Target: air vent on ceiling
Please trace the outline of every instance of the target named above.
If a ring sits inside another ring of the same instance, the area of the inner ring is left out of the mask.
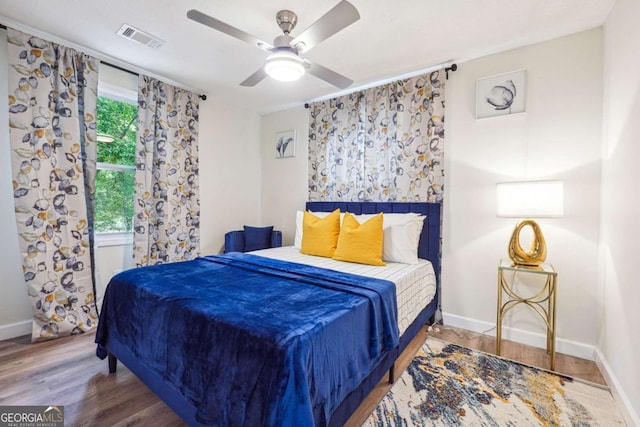
[[[164,44],[164,41],[148,33],[138,29],[132,26],[127,24],[123,24],[121,28],[118,30],[117,34],[123,37],[144,45],[148,46],[152,48],[157,48]]]

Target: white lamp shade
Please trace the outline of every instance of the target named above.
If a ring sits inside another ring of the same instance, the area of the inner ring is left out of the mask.
[[[527,218],[558,217],[563,216],[563,208],[564,202],[562,181],[527,181],[525,182],[512,182],[498,183],[496,187],[497,191],[497,217],[503,217]]]
[[[305,72],[304,64],[301,58],[294,53],[284,50],[282,51],[274,52],[266,59],[264,69],[267,74],[272,78],[279,81],[293,81],[297,80],[303,76]]]

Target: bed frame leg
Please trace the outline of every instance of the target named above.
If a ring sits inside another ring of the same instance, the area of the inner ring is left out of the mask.
[[[117,358],[113,355],[110,352],[108,355],[108,359],[109,373],[115,373],[117,370]]]
[[[392,384],[394,383],[395,379],[395,363],[390,367],[389,372],[389,383]]]

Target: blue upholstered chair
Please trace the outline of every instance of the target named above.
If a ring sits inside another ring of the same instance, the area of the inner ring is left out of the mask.
[[[278,247],[282,247],[282,235],[281,231],[273,230],[273,227],[251,227],[245,226],[243,230],[231,231],[225,234],[225,243],[224,252],[246,252],[254,250]]]

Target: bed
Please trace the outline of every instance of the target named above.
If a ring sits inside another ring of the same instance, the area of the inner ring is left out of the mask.
[[[114,277],[106,290],[96,339],[99,358],[109,357],[109,372],[115,372],[117,359],[124,364],[190,425],[342,425],[388,371],[392,378],[394,362],[423,325],[431,320],[438,308],[440,263],[440,205],[424,203],[307,202],[306,209],[315,212],[328,212],[337,209],[355,214],[396,213],[418,213],[426,216],[418,248],[418,257],[430,261],[436,284],[427,306],[409,308],[411,315],[398,314],[406,301],[414,300],[411,291],[396,293],[395,285],[388,277],[368,278],[355,274],[291,261],[296,252],[283,247],[285,255],[272,251],[203,257],[193,261],[129,270]]]

